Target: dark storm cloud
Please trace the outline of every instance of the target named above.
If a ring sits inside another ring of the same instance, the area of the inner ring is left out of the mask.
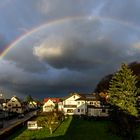
[[[78,1],[72,0],[63,0],[59,1],[53,0],[41,0],[37,1],[33,0],[23,0],[25,1],[19,0],[10,1],[8,0],[3,0],[5,1],[0,1],[0,20],[1,18],[0,27],[1,27],[0,34],[4,34],[8,40],[9,41],[11,41],[20,35],[27,32],[31,29],[38,26],[43,23],[51,20],[65,18],[65,17],[69,17],[82,16],[90,14],[93,8],[98,7],[99,3],[99,1],[95,0],[88,0],[88,2],[83,0],[76,0]]]
[[[59,69],[66,68],[75,70],[79,70],[90,69],[102,64],[104,59],[107,59],[114,56],[115,55],[120,55],[119,52],[115,51],[113,53],[113,49],[111,49],[112,45],[114,45],[110,42],[106,42],[105,40],[99,41],[101,42],[96,42],[92,44],[86,44],[83,39],[79,40],[79,41],[74,38],[75,39],[67,40],[65,39],[64,43],[61,47],[62,50],[60,50],[62,54],[60,55],[52,56],[54,55],[48,55],[48,53],[43,55],[40,55],[40,50],[37,49],[39,48],[35,48],[36,52],[36,56],[37,55],[43,60],[47,63],[51,65],[51,66]],[[42,49],[47,51],[48,49],[48,48],[44,46]],[[55,52],[55,47],[54,50]],[[41,49],[40,47],[39,49]]]
[[[18,47],[11,49],[6,55],[5,59],[9,61],[10,62],[15,63],[13,64],[20,68],[24,71],[30,72],[33,73],[41,73],[47,71],[47,69],[43,63],[41,62],[35,57],[34,56],[32,52],[33,51],[32,48],[32,43],[33,45],[32,39],[31,41],[23,42],[18,44]]]
[[[72,1],[66,0],[57,1],[53,0],[42,0],[37,4],[38,6],[38,8],[41,13],[42,14],[51,18],[53,17],[57,17],[62,18],[68,16],[74,16],[78,15],[95,16],[107,17],[112,18],[126,22],[139,25],[140,21],[139,15],[140,9],[140,1],[138,0],[116,0],[92,0],[70,0]]]
[[[41,24],[45,22],[49,21],[53,19],[59,19],[67,17],[84,16],[96,16],[107,17],[116,19],[121,20],[125,22],[133,23],[139,25],[140,21],[139,17],[140,1],[138,0],[116,0],[84,0],[63,0],[59,1],[53,0],[41,0],[37,1],[33,0],[23,0],[25,1],[20,0],[16,0],[12,1],[8,0],[3,0],[5,1],[0,1],[0,20],[1,18],[0,27],[1,27],[0,34],[4,34],[8,40],[14,39],[15,38],[23,33],[27,32],[29,30],[34,27],[36,27]]]
[[[118,63],[124,61],[128,61],[135,57],[136,57],[134,49],[132,45],[134,43],[140,39],[140,32],[132,28],[134,27],[129,27],[124,24],[122,24],[111,21],[100,19],[93,20],[91,18],[89,21],[85,22],[85,20],[78,20],[78,25],[76,20],[73,25],[73,21],[68,24],[73,28],[68,28],[64,29],[60,28],[61,32],[66,32],[65,36],[60,37],[61,33],[60,32],[56,30],[54,35],[52,36],[54,37],[48,37],[40,46],[34,47],[34,54],[39,58],[48,64],[55,68],[60,69],[66,68],[68,69],[81,71],[96,68],[101,66],[105,63],[108,63],[113,66],[112,64],[114,60]],[[63,23],[63,27],[65,27],[65,24]],[[108,62],[104,61],[108,59]]]
[[[28,49],[23,49],[25,50],[21,52],[21,51],[16,53],[16,55],[11,53],[6,59],[10,61],[15,63],[16,66],[23,69],[24,71],[32,73],[41,73],[47,71],[47,67],[45,67],[45,65],[39,61],[39,60],[34,57],[33,56],[30,50],[29,52]]]
[[[49,95],[50,97],[53,92],[53,96],[55,93],[57,97],[59,93],[64,94],[66,94],[68,91],[72,91],[75,89],[79,90],[84,89],[85,89],[86,85],[86,82],[90,82],[89,81],[86,75],[82,73],[78,72],[70,71],[66,69],[60,70],[55,69],[51,68],[46,72],[48,73],[36,74],[38,73],[33,74],[23,71],[15,66],[14,64],[4,60],[5,61],[1,61],[0,66],[3,66],[0,72],[1,77],[0,80],[1,87],[5,88],[6,89],[11,89],[11,91],[16,91],[17,95],[19,93],[26,94],[30,94],[34,96],[38,96],[38,94],[41,94],[41,96]],[[67,78],[69,77],[74,77],[72,78]],[[63,92],[61,91],[67,91],[67,92]],[[10,93],[13,94],[13,92]]]
[[[119,20],[125,21],[129,23],[131,23],[138,26],[140,22],[139,11],[140,13],[140,1],[138,0],[122,0],[124,1],[120,0],[108,0],[100,12],[100,15],[103,16],[111,17],[117,19],[121,19]]]
[[[100,79],[105,75],[111,73],[117,69],[122,62],[131,62],[136,60],[140,60],[140,29],[132,25],[139,25],[140,21],[139,17],[140,7],[140,2],[137,0],[94,0],[63,0],[59,1],[53,0],[41,0],[37,1],[33,0],[15,0],[11,2],[8,0],[2,3],[0,0],[0,33],[9,41],[24,33],[29,31],[33,28],[52,20],[62,19],[66,19],[66,17],[71,17],[71,19],[57,24],[53,24],[36,32],[25,38],[19,43],[14,46],[7,54],[4,59],[0,61],[0,83],[1,87],[20,93],[24,95],[30,94],[37,97],[51,96],[52,95],[58,96],[68,94],[66,93],[74,91],[87,92],[91,92]],[[82,19],[72,19],[72,17],[78,17],[82,16],[86,17]]]
[[[64,94],[64,90],[68,92],[74,90],[81,91],[81,90],[89,92],[92,90],[97,83],[103,76],[116,70],[122,62],[129,62],[139,57],[139,43],[140,33],[133,28],[127,26],[123,24],[117,23],[113,21],[101,19],[92,19],[85,18],[81,19],[76,19],[70,20],[57,24],[42,29],[34,33],[29,37],[25,39],[10,51],[5,57],[5,61],[11,62],[11,66],[13,69],[8,71],[9,75],[4,77],[1,79],[9,84],[7,86],[8,88],[11,81],[12,87],[15,91],[25,93],[29,92],[35,96],[41,91],[42,95],[49,94],[55,94],[60,93]],[[7,67],[8,63],[4,65],[5,69],[11,69]],[[41,35],[39,38],[36,36]]]

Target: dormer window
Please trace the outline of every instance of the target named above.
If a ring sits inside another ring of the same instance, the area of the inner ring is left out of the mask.
[[[90,102],[90,105],[93,105],[93,102]]]

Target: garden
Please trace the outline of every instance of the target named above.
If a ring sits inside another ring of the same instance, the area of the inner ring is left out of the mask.
[[[44,126],[42,129],[38,130],[28,130],[26,126],[11,136],[8,140],[47,140],[75,140],[79,139],[84,140],[106,140],[120,140],[120,138],[116,136],[111,134],[108,130],[108,126],[111,122],[107,120],[95,120],[91,119],[89,120],[70,116],[66,118],[60,123],[62,124],[53,124],[52,127],[52,133],[50,133],[50,130],[46,123],[46,126],[44,122]],[[39,116],[41,117],[37,117],[36,120],[44,120],[45,116]],[[41,123],[40,124],[41,126]]]

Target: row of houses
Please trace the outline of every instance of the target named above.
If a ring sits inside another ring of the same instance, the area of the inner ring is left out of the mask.
[[[73,93],[69,95],[69,96],[62,99],[56,98],[46,98],[44,99],[43,112],[49,112],[54,110],[57,109],[60,111],[61,111],[66,115],[80,115],[95,116],[99,116],[104,117],[108,116],[109,106],[104,104],[100,101],[98,97],[95,93],[91,94],[83,94],[77,93]]]
[[[23,101],[17,97],[16,96],[12,96],[14,97],[11,97],[11,99],[8,99],[0,98],[0,111],[3,112],[1,111],[10,112],[14,112],[20,114],[25,113],[23,112],[28,112],[30,110],[36,109],[37,107],[37,102],[33,101],[27,102]]]

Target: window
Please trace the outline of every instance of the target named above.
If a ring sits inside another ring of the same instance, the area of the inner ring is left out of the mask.
[[[80,109],[78,109],[78,112],[80,112]]]
[[[18,111],[18,109],[15,110]]]
[[[90,102],[90,105],[93,105],[93,102]]]
[[[84,102],[81,103],[84,104]]]
[[[104,109],[102,109],[102,112],[105,113],[107,111]]]
[[[78,106],[80,103],[81,102],[78,102]]]
[[[67,109],[67,113],[73,113],[73,109]]]
[[[81,112],[84,112],[84,109],[81,109]]]

